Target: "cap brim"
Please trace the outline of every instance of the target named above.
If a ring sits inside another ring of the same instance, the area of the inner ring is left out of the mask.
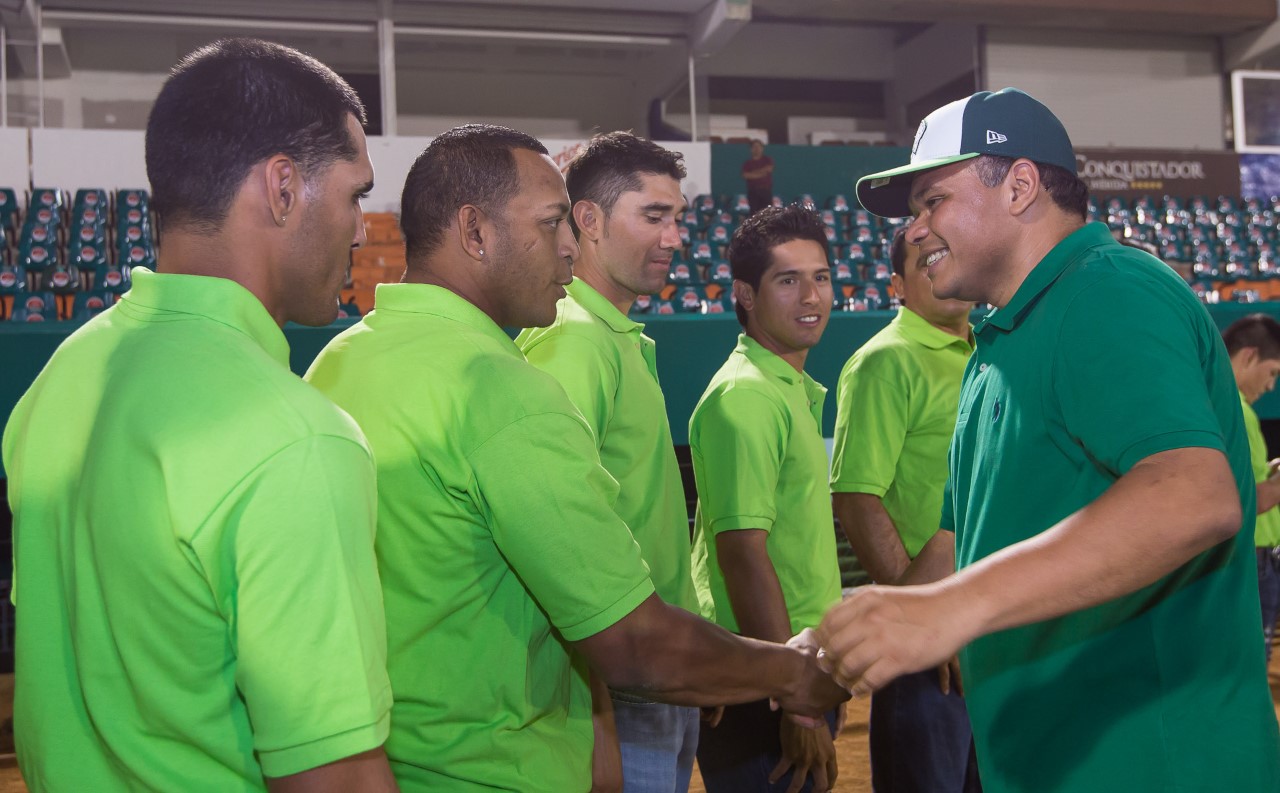
[[[923,171],[934,169],[980,156],[975,152],[911,163],[892,169],[862,177],[857,181],[855,191],[862,208],[878,216],[892,218],[908,216],[912,214],[909,204],[910,190],[914,176]]]

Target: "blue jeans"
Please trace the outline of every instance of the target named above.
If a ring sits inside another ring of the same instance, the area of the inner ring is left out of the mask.
[[[1280,558],[1276,557],[1280,550],[1267,547],[1256,548],[1259,592],[1261,607],[1263,634],[1265,647],[1265,657],[1269,663],[1270,658],[1275,625],[1280,612]]]
[[[656,703],[616,692],[610,692],[621,753],[624,793],[687,793],[690,781],[699,734],[699,710],[695,708]]]
[[[940,690],[937,669],[902,676],[873,695],[869,724],[869,739],[873,790],[877,793],[977,793],[981,790],[970,724],[963,698],[954,692],[944,695]]]
[[[719,725],[713,729],[703,724],[697,755],[699,769],[708,793],[783,793],[789,786],[794,770],[790,770],[775,784],[769,784],[768,777],[782,758],[779,734],[781,711],[770,711],[767,699],[762,701],[727,707]],[[826,714],[828,725],[834,735],[836,714],[834,710]],[[812,793],[813,781],[811,776],[802,787],[802,793]]]

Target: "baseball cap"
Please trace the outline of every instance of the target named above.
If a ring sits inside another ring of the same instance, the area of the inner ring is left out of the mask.
[[[1035,162],[1058,166],[1076,175],[1076,161],[1072,145],[1063,124],[1045,105],[1017,88],[1005,88],[996,92],[982,91],[943,106],[926,116],[916,132],[910,161],[907,165],[862,177],[856,184],[856,194],[863,207],[876,215],[887,217],[903,217],[911,214],[908,203],[911,181],[917,173],[986,154],[1029,159]]]

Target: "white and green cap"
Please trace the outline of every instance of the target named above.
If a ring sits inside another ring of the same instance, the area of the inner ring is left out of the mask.
[[[948,165],[985,154],[1028,159],[1038,163],[1058,166],[1076,175],[1076,160],[1070,140],[1061,122],[1045,105],[1018,89],[1005,88],[996,92],[978,92],[967,98],[950,103],[930,113],[920,124],[915,136],[910,162],[906,165],[862,177],[856,184],[856,194],[863,207],[874,214],[886,217],[903,217],[911,214],[908,202],[912,180],[919,172]]]

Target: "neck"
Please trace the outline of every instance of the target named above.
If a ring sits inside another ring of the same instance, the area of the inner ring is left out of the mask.
[[[282,328],[288,319],[282,302],[276,297],[279,293],[272,283],[271,274],[276,270],[270,264],[271,254],[265,245],[243,243],[252,236],[237,237],[235,229],[228,229],[216,234],[196,234],[180,229],[165,228],[157,255],[157,269],[163,273],[223,278],[240,284],[260,301],[277,324]]]
[[[1068,236],[1083,227],[1084,221],[1056,211],[1051,220],[1040,223],[1028,223],[1016,238],[1003,268],[1004,277],[987,301],[997,308],[1004,308],[1012,298],[1027,277],[1052,249]]]
[[[808,349],[797,350],[785,349],[768,336],[760,333],[754,328],[748,327],[745,331],[746,335],[755,341],[762,347],[783,359],[797,371],[803,373]]]
[[[473,304],[500,326],[505,325],[492,305],[491,301],[487,300],[482,285],[476,282],[475,278],[468,275],[468,268],[456,266],[438,259],[428,259],[421,262],[408,264],[400,282],[437,286],[447,290]]]
[[[971,331],[968,314],[957,318],[937,321],[926,319],[932,326],[948,334],[967,341],[970,337]]]
[[[605,297],[624,317],[631,310],[637,295],[611,278],[601,265],[595,251],[589,243],[581,243],[581,257],[574,264],[574,275]]]

